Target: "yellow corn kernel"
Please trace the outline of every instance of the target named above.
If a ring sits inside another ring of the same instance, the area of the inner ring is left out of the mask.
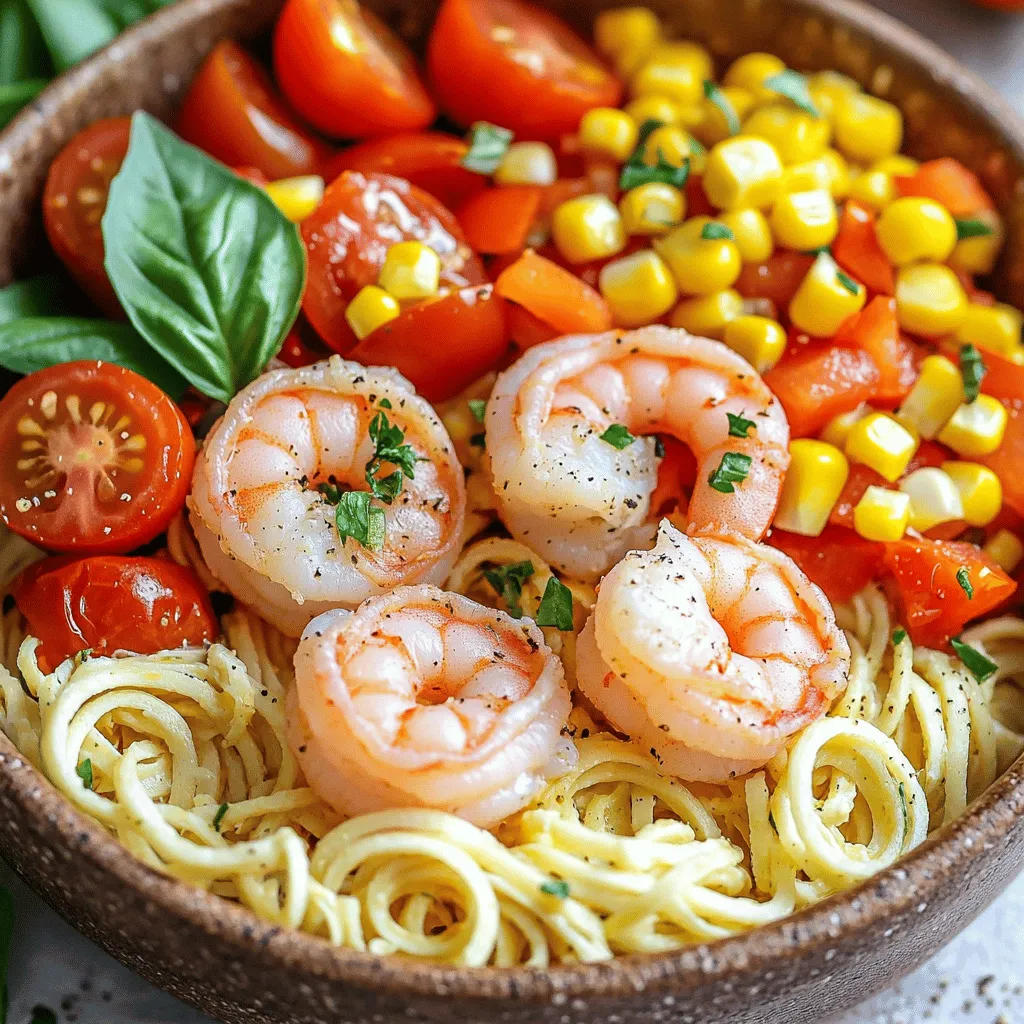
[[[419,241],[405,241],[391,245],[388,249],[378,277],[378,284],[397,300],[428,298],[438,292],[441,264],[439,255],[430,247]]]
[[[772,205],[780,191],[783,168],[777,150],[768,142],[759,138],[740,135],[719,142],[709,152],[703,179],[704,190],[711,203],[720,209],[731,210],[743,207],[764,208]]]
[[[770,223],[775,241],[783,246],[802,251],[817,249],[830,244],[838,233],[838,218],[835,203],[830,192],[820,189],[810,191],[789,193],[780,197],[772,209]]]
[[[817,536],[821,534],[848,478],[849,468],[847,458],[838,448],[818,440],[802,438],[791,441],[789,448],[791,461],[785,477],[779,505],[773,524],[781,529],[807,536]]]
[[[835,108],[833,125],[836,146],[847,158],[868,164],[899,152],[903,134],[903,118],[899,108],[888,102],[865,93],[849,93],[840,98]]]
[[[650,94],[635,98],[625,106],[624,110],[634,120],[637,125],[641,126],[648,121],[658,121],[666,125],[673,125],[678,123],[682,116],[682,107],[669,97],[655,94]]]
[[[1024,558],[1024,544],[1015,534],[1004,528],[1000,528],[984,546],[983,550],[991,558],[1008,574],[1012,574]]]
[[[967,296],[956,274],[946,265],[934,263],[921,263],[901,268],[897,276],[895,294],[899,324],[907,331],[925,337],[937,337],[955,332],[966,316],[968,304]]]
[[[515,142],[510,145],[493,176],[495,182],[504,185],[526,185],[545,186],[553,184],[558,176],[557,159],[550,146],[542,142]]]
[[[908,494],[878,486],[872,485],[867,488],[854,510],[854,528],[861,537],[874,541],[895,541],[902,538],[909,522],[911,509],[911,500]]]
[[[762,375],[774,366],[785,351],[787,340],[785,329],[776,321],[766,317],[751,315],[738,315],[725,325],[722,339],[727,346],[747,360]]]
[[[681,223],[685,215],[686,204],[683,192],[673,186],[659,182],[651,182],[636,187],[623,194],[619,201],[619,208],[625,230],[629,235],[649,235],[664,234]]]
[[[717,104],[706,98],[698,105],[699,119],[692,127],[693,132],[706,146],[712,146],[730,137],[730,128],[725,115]],[[741,88],[728,86],[719,91],[736,115],[740,122],[754,106],[753,94],[748,90]]]
[[[861,92],[861,87],[857,81],[841,73],[829,70],[813,74],[808,77],[808,88],[812,100],[823,116],[831,120],[834,115],[835,109],[840,99],[848,94]]]
[[[380,287],[369,285],[363,287],[348,304],[345,311],[345,318],[357,338],[361,340],[378,328],[399,315],[400,309],[398,302],[392,295]]]
[[[820,157],[829,144],[831,130],[828,120],[795,109],[783,103],[771,103],[756,109],[748,116],[743,125],[743,133],[765,139],[773,144],[785,165],[805,162]]]
[[[865,403],[861,403],[857,408],[849,412],[838,415],[831,420],[820,432],[820,439],[839,447],[844,447],[850,432],[855,424],[865,417],[869,410]]]
[[[957,269],[973,274],[986,275],[993,271],[1004,239],[1004,228],[1000,217],[995,211],[981,210],[972,216],[971,220],[978,220],[992,229],[991,233],[959,240],[949,258],[949,264]]]
[[[789,318],[797,328],[815,337],[831,337],[847,317],[860,311],[866,300],[866,288],[842,272],[828,253],[821,253],[801,283],[789,305]]]
[[[552,238],[561,255],[570,263],[583,263],[616,255],[626,246],[626,235],[621,216],[617,207],[607,196],[595,194],[570,199],[556,207],[552,216]]]
[[[636,146],[638,134],[638,125],[625,111],[607,107],[600,107],[589,110],[582,118],[579,128],[579,138],[582,148],[589,152],[608,156],[618,161],[624,161],[629,158]]]
[[[658,319],[672,307],[678,294],[675,282],[668,267],[653,250],[643,249],[608,263],[601,270],[599,276],[599,289],[611,308],[616,323],[622,327],[637,327]]]
[[[599,12],[594,23],[594,38],[597,49],[606,57],[613,58],[628,50],[646,47],[649,51],[660,41],[662,33],[661,23],[657,15],[646,7],[624,7]]]
[[[855,423],[850,429],[844,447],[845,454],[853,461],[869,466],[890,482],[895,482],[905,471],[918,446],[917,438],[903,425],[890,416],[879,412],[872,412]]]
[[[760,52],[752,52],[737,58],[730,66],[723,79],[724,86],[740,87],[749,90],[757,103],[770,102],[778,98],[778,93],[764,86],[764,80],[787,69],[784,62],[772,54]]]
[[[671,326],[684,329],[692,334],[721,340],[727,327],[743,314],[743,298],[734,289],[724,289],[713,293],[683,300],[673,310],[671,318]]]
[[[1006,407],[997,399],[989,395],[981,394],[971,403],[961,404],[938,434],[938,440],[962,456],[974,458],[990,454],[1000,447],[1004,436],[1008,418]]]
[[[956,340],[961,344],[971,344],[1010,358],[1017,352],[1021,351],[1022,333],[1024,329],[1024,315],[1014,307],[1003,303],[987,306],[971,303],[955,335]]]
[[[898,418],[922,437],[931,439],[935,437],[965,399],[962,377],[957,367],[945,356],[929,355],[920,364],[920,375],[899,409]]]
[[[829,188],[834,198],[843,199],[848,196],[852,179],[849,164],[840,152],[833,148],[827,148],[818,161],[824,162],[831,172],[831,184]]]
[[[964,511],[960,493],[950,476],[937,467],[924,467],[909,474],[899,485],[901,491],[910,497],[910,526],[921,533],[941,523],[963,519]]]
[[[826,150],[822,155],[814,159],[787,166],[784,171],[781,189],[783,193],[807,191],[819,189],[827,190],[835,199],[845,196],[849,189],[849,171],[845,160],[836,150]]]
[[[656,44],[651,53],[651,58],[664,63],[689,67],[701,83],[713,76],[713,62],[710,54],[706,48],[696,42],[685,40],[673,40]]]
[[[289,221],[299,223],[312,213],[320,204],[324,195],[325,185],[323,178],[315,175],[304,175],[270,182],[264,189]]]
[[[724,213],[717,219],[733,232],[736,245],[743,262],[763,262],[771,256],[774,250],[774,243],[768,221],[761,211],[753,208],[745,208]]]
[[[685,222],[665,236],[654,240],[654,248],[669,266],[682,293],[689,295],[705,295],[728,288],[736,281],[742,267],[739,251],[734,241],[727,238],[703,238],[705,228],[712,223],[708,217],[695,217]]]
[[[869,170],[852,177],[849,184],[848,196],[868,206],[876,211],[884,210],[896,197],[895,184],[891,175],[883,171]]]
[[[894,177],[911,176],[916,173],[920,166],[919,162],[902,154],[896,154],[877,160],[870,169],[882,171]]]
[[[963,508],[963,519],[971,526],[985,526],[993,520],[1001,509],[1003,496],[1000,478],[990,469],[977,463],[961,461],[946,461],[941,468],[952,480],[959,491]]]
[[[666,125],[656,129],[648,136],[644,148],[644,162],[650,166],[656,166],[660,159],[675,167],[681,167],[688,158],[691,162],[691,169],[696,173],[701,173],[705,155],[702,146],[694,146],[694,141],[688,133],[677,126]]]
[[[909,196],[893,200],[882,212],[877,221],[876,232],[879,243],[891,262],[898,266],[927,260],[942,262],[950,255],[957,240],[956,223],[947,210],[937,202],[923,197]]]
[[[637,97],[652,94],[666,96],[684,107],[697,105],[703,97],[703,82],[706,76],[702,74],[697,62],[691,59],[681,59],[672,53],[656,49],[638,68],[630,83],[632,96]]]

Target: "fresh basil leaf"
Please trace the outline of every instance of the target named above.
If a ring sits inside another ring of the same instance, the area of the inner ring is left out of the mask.
[[[27,317],[0,325],[0,365],[17,373],[28,374],[53,365],[85,359],[105,361],[131,369],[153,382],[173,398],[178,399],[187,387],[184,378],[142,339],[130,324],[87,318],[63,317]]]
[[[729,135],[734,136],[740,133],[741,129],[740,119],[728,98],[712,80],[704,80],[703,87],[705,97],[720,110],[724,117]]]
[[[980,393],[981,384],[987,369],[981,354],[973,344],[966,344],[961,347],[959,357],[959,367],[962,379],[966,403],[971,404],[975,401]]]
[[[742,414],[738,415],[726,412],[729,426],[728,432],[729,436],[743,438],[748,437],[751,429],[756,429],[756,422],[745,418]]]
[[[997,671],[998,665],[979,651],[964,642],[959,638],[953,638],[950,642],[954,651],[966,667],[979,683],[983,682]]]
[[[958,584],[967,596],[968,600],[973,600],[974,590],[970,577],[970,573],[968,567],[962,566],[956,571],[956,579]]]
[[[573,627],[573,602],[571,590],[555,577],[551,576],[548,581],[535,618],[537,625],[554,627],[562,631],[571,631]]]
[[[956,227],[957,239],[960,240],[978,237],[985,237],[994,234],[994,229],[991,225],[980,219],[973,218],[971,219],[956,219]]]
[[[860,287],[857,282],[843,271],[837,267],[836,270],[836,277],[841,286],[849,292],[854,295],[858,294]]]
[[[14,908],[12,895],[7,888],[0,886],[0,1024],[4,1024],[7,1020],[8,1004],[8,974],[10,954],[14,927]]]
[[[0,128],[5,127],[20,111],[23,107],[37,96],[48,84],[48,79],[32,79],[9,85],[0,86]]]
[[[615,423],[611,425],[600,435],[600,439],[607,443],[617,450],[622,450],[631,445],[637,439],[631,433],[625,425]]]
[[[522,617],[521,599],[522,587],[534,574],[534,567],[531,561],[522,561],[482,571],[484,578],[503,600],[510,615],[517,619]]]
[[[39,26],[57,72],[61,72],[78,63],[112,41],[119,34],[120,26],[108,13],[89,0],[26,0]]]
[[[906,630],[902,628],[898,628],[893,632],[892,639],[893,646],[899,646],[907,636]]]
[[[514,136],[512,131],[484,121],[478,121],[471,126],[468,141],[469,149],[461,161],[461,166],[467,170],[486,175],[494,174],[505,155]]]
[[[485,416],[487,402],[483,399],[469,399],[468,404],[469,408],[477,423],[484,424]]]
[[[39,27],[24,0],[0,0],[0,86],[6,86],[32,79],[47,79],[52,75],[53,69]]]
[[[807,77],[789,68],[765,79],[763,84],[767,88],[788,99],[801,110],[815,117],[820,117],[821,113],[811,98]]]
[[[752,461],[751,456],[734,452],[728,452],[723,455],[719,465],[709,476],[708,481],[712,488],[722,493],[735,493],[734,484],[743,482],[748,475]]]
[[[350,537],[371,550],[380,550],[384,544],[386,532],[386,519],[383,509],[373,506],[371,492],[357,491],[348,491],[341,496],[336,509],[336,523],[342,542]]]
[[[8,285],[0,290],[0,326],[26,317],[58,316],[65,310],[65,304],[61,301],[62,281],[57,275],[45,274]]]
[[[704,240],[735,240],[735,235],[732,229],[720,222],[712,220],[703,225],[700,237]]]
[[[565,899],[569,897],[570,893],[570,887],[568,882],[564,880],[558,879],[543,882],[540,886],[540,890],[544,893],[560,899]]]
[[[82,782],[85,789],[92,790],[94,786],[93,766],[90,758],[86,758],[76,767],[76,773]]]
[[[220,804],[212,822],[212,826],[215,831],[220,832],[223,820],[229,808],[227,803]]]
[[[197,149],[185,143],[149,115],[138,111],[133,117],[129,149],[121,169],[112,182],[102,225],[108,276],[129,317],[143,338],[202,393],[224,402],[259,375],[280,346],[297,315],[305,281],[305,249],[297,231],[266,193]]]

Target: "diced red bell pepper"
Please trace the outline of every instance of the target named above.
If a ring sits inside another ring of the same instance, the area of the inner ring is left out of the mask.
[[[470,197],[455,211],[470,246],[480,254],[504,254],[522,250],[537,219],[543,194],[542,189],[532,186],[504,186],[485,190]]]
[[[835,344],[856,346],[867,351],[872,358],[880,374],[873,400],[881,404],[898,404],[909,392],[917,378],[915,347],[901,335],[897,318],[895,300],[886,296],[877,296],[863,310],[847,319],[841,326],[833,340]]]
[[[983,210],[992,209],[993,203],[976,175],[955,159],[946,157],[922,163],[912,176],[897,176],[894,183],[902,196],[918,196],[932,199],[941,204],[956,218],[964,218]]]
[[[779,250],[762,263],[749,263],[744,265],[734,287],[745,299],[759,298],[768,299],[774,303],[779,316],[784,316],[792,299],[814,262],[814,256],[789,250]]]
[[[865,284],[872,291],[889,296],[894,295],[895,285],[894,269],[879,242],[875,230],[876,216],[869,208],[851,200],[846,203],[840,220],[838,233],[832,245],[832,252],[836,261],[842,268]]]

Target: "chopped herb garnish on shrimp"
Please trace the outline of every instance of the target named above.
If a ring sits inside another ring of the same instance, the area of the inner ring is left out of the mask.
[[[564,632],[573,630],[573,600],[571,590],[552,575],[548,582],[535,618],[538,625],[553,627]]]
[[[751,429],[756,429],[756,424],[754,421],[747,419],[741,414],[738,415],[726,412],[729,425],[729,436],[744,438],[748,437]]]
[[[399,426],[390,423],[385,413],[380,411],[372,419],[369,428],[369,435],[375,446],[375,454],[366,464],[365,478],[373,495],[386,504],[391,504],[401,490],[404,477],[415,479],[415,463],[419,460],[411,445],[404,443],[405,433]],[[393,472],[381,478],[376,475],[384,463],[390,463],[397,467]]]
[[[502,599],[509,614],[514,618],[521,618],[523,613],[521,605],[522,586],[532,577],[535,571],[531,561],[522,561],[491,569],[484,569],[483,574],[484,578]]]
[[[728,452],[723,455],[719,466],[709,475],[708,482],[712,488],[722,493],[734,493],[735,489],[734,484],[741,483],[747,478],[752,462],[752,458],[744,453]]]
[[[621,424],[612,424],[600,435],[600,439],[617,449],[622,450],[631,445],[636,439],[634,435],[629,431],[627,427]]]
[[[907,638],[907,631],[902,628],[898,628],[893,632],[892,639],[893,646],[898,646]]]
[[[468,406],[477,423],[484,424],[485,416],[487,402],[483,399],[469,399]]]
[[[336,509],[336,522],[339,535],[343,541],[350,537],[370,550],[379,550],[383,547],[386,535],[386,517],[383,509],[372,505],[373,494],[365,491],[348,491],[341,496]]]

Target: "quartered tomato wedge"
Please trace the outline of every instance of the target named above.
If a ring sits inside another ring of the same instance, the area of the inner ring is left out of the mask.
[[[404,180],[383,174],[346,171],[330,184],[319,207],[300,225],[309,258],[308,280],[303,300],[303,311],[325,342],[333,349],[345,355],[356,343],[355,337],[344,316],[348,302],[364,286],[376,283],[389,246],[403,240],[418,240],[432,247],[442,259],[441,285],[452,290],[487,282],[482,265],[466,243],[456,218],[432,196]]]
[[[83,558],[68,556],[50,557],[32,565],[19,576],[12,587],[12,596],[28,623],[28,632],[43,641],[38,653],[50,671],[67,658],[87,649],[96,655],[107,655],[119,650],[150,654],[183,646],[197,646],[218,636],[219,630],[205,586],[191,569],[162,558],[106,556]]]
[[[266,71],[234,41],[224,40],[217,44],[203,63],[186,95],[174,128],[180,136],[229,166],[255,167],[270,180],[319,173],[333,150],[303,127],[278,94]]]
[[[194,463],[195,449],[191,430],[179,409],[160,389],[136,373],[112,364],[91,360],[58,365],[32,374],[14,385],[0,403],[0,435],[7,440],[0,451],[0,519],[15,532],[51,551],[85,553],[122,553],[144,544],[162,532],[183,506]]]
[[[370,11],[353,0],[288,0],[276,24],[273,47],[275,76],[287,98],[308,122],[329,135],[348,138],[360,138],[425,128],[437,118],[435,105],[421,82],[413,56],[401,40]]]
[[[74,136],[53,162],[48,173],[43,196],[43,216],[46,233],[52,247],[85,292],[108,316],[122,318],[121,307],[104,269],[104,251],[101,224],[112,179],[118,173],[128,149],[131,123],[127,116],[96,121]]]
[[[481,119],[511,129],[520,137],[551,140],[576,131],[583,114],[594,107],[619,105],[623,84],[606,68],[591,48],[555,15],[516,0],[444,0],[429,40],[427,61],[431,82],[443,110],[463,127]]]

